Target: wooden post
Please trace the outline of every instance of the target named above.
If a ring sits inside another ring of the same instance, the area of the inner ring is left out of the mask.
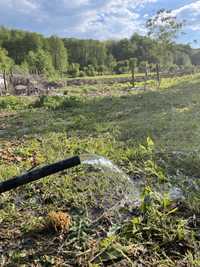
[[[132,71],[132,84],[135,89],[135,66],[133,66]]]
[[[144,90],[146,90],[146,88],[148,77],[147,64],[146,62],[144,67],[145,69],[145,81]]]
[[[160,74],[160,68],[158,62],[156,65],[156,72],[158,84],[158,89],[160,86],[161,81]]]
[[[5,91],[7,94],[7,89],[6,76],[6,72],[7,71],[3,70],[3,75],[4,85]]]

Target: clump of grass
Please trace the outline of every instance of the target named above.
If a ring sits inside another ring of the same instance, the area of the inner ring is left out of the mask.
[[[180,204],[176,204],[168,200],[164,197],[160,197],[154,192],[150,188],[146,188],[142,198],[143,200],[137,214],[126,222],[119,224],[113,224],[111,229],[106,237],[101,240],[98,247],[95,252],[93,258],[89,259],[91,263],[96,263],[106,265],[112,262],[119,262],[118,266],[125,261],[126,265],[122,266],[139,266],[141,262],[146,266],[199,266],[197,265],[184,265],[189,263],[188,255],[195,255],[199,247],[197,240],[198,238],[197,227],[190,223],[191,219],[179,216],[182,208]]]

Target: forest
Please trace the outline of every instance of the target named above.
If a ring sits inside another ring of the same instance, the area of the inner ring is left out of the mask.
[[[0,30],[0,69],[12,70],[15,73],[25,73],[46,75],[48,77],[55,77],[59,76],[76,77],[93,76],[107,74],[119,74],[128,73],[130,69],[129,64],[130,59],[135,59],[137,69],[140,70],[146,62],[150,69],[154,70],[156,63],[160,63],[160,69],[174,71],[184,69],[192,69],[196,66],[200,65],[200,49],[194,49],[188,44],[178,44],[173,42],[166,46],[164,52],[159,53],[158,49],[158,41],[148,36],[142,36],[135,33],[128,39],[100,41],[96,40],[81,40],[73,38],[60,38],[56,36],[45,37],[40,34],[1,27]]]

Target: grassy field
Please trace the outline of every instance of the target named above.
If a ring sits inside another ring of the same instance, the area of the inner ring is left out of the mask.
[[[200,155],[200,74],[173,79],[163,79],[161,88],[157,89],[154,81],[149,81],[147,90],[143,90],[143,84],[137,84],[137,89],[133,90],[129,84],[109,86],[105,85],[72,87],[59,90],[65,96],[19,97],[8,96],[0,98],[0,180],[4,180],[34,167],[58,161],[72,155],[95,154],[108,158],[118,165],[140,187],[140,206],[127,205],[116,212],[116,195],[123,187],[123,179],[112,179],[97,169],[87,166],[81,166],[0,195],[0,266],[87,266],[91,267],[106,266],[157,266],[161,267],[176,266],[200,266]],[[180,198],[175,200],[171,199],[167,193],[169,189],[178,187],[183,193]]]
[[[123,74],[110,74],[102,75],[92,76],[78,77],[78,79],[98,79],[113,78],[126,78],[131,77],[131,73],[125,73]],[[143,73],[137,73],[135,74],[136,78],[138,76],[142,76],[145,74]],[[75,78],[67,78],[67,80],[70,80]],[[75,79],[77,79],[76,77]]]

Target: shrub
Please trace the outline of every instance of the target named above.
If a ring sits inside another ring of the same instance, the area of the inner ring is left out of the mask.
[[[27,101],[24,100],[26,99],[22,97],[10,96],[5,96],[0,98],[0,109],[4,109],[17,110],[25,108],[27,105]]]
[[[65,96],[40,96],[38,100],[34,103],[33,107],[42,108],[52,109],[55,110],[68,108],[73,107],[80,105],[80,101],[77,97],[69,96],[71,97]]]
[[[84,70],[87,76],[95,76],[97,74],[95,70],[95,67],[92,65],[88,65],[88,66],[84,68]]]
[[[83,71],[80,71],[79,74],[80,77],[85,77],[86,75],[87,74]]]

